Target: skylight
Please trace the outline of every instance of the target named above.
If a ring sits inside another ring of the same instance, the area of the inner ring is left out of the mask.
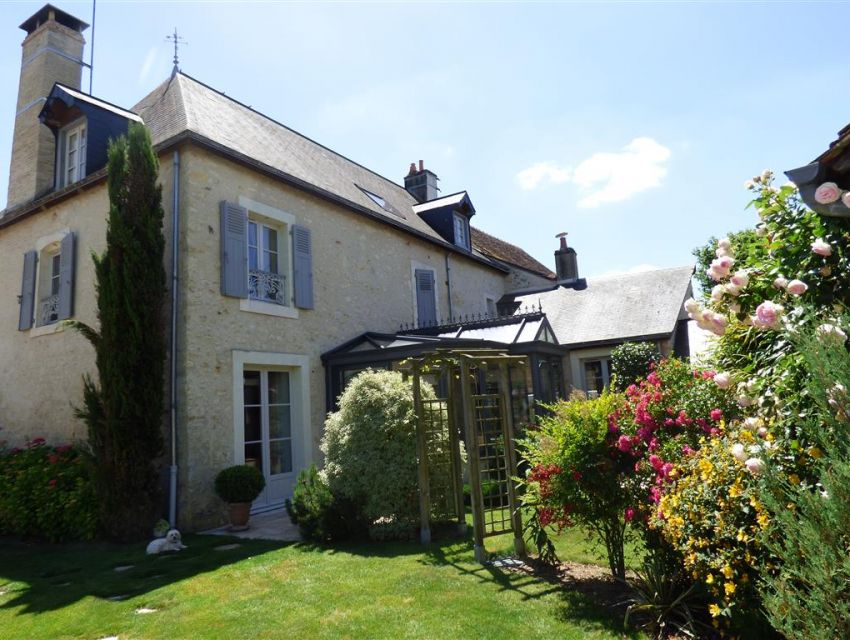
[[[362,189],[365,194],[383,209],[387,209],[386,201],[380,196],[364,189]]]

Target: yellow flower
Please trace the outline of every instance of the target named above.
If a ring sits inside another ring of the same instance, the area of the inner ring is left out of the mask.
[[[739,483],[737,482],[731,486],[729,490],[729,497],[734,498],[738,497],[742,495],[742,489]]]
[[[814,458],[817,459],[821,458],[823,456],[823,452],[818,448],[817,447],[813,447],[808,450],[809,455]]]
[[[724,584],[724,588],[726,596],[731,596],[735,593],[736,587],[736,585],[732,582],[727,582]]]
[[[711,616],[716,618],[720,615],[721,611],[720,607],[719,606],[715,604],[711,604],[709,607],[709,611]]]
[[[714,583],[714,578],[712,574],[710,573],[706,576],[705,580],[706,584],[708,584],[710,585]]]
[[[727,563],[722,569],[721,571],[723,574],[727,579],[731,579],[733,577],[734,573],[734,572],[730,565]]]
[[[788,478],[791,483],[795,485],[799,485],[801,481],[800,477],[796,474],[795,473],[790,475],[789,476]]]
[[[765,528],[769,522],[769,518],[767,514],[765,513],[760,513],[757,517],[758,524],[763,528]]]

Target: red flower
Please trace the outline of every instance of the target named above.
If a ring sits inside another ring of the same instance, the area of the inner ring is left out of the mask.
[[[57,482],[57,480],[55,479],[51,479],[48,483],[49,486],[51,487],[55,487]]]
[[[723,418],[723,411],[718,408],[714,408],[710,413],[710,418],[716,422],[719,421]]]
[[[629,507],[625,509],[624,516],[626,522],[631,522],[634,518],[636,511],[633,507]]]

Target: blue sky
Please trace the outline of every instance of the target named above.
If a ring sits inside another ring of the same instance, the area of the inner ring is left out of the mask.
[[[472,224],[522,247],[551,267],[557,232],[566,231],[577,250],[581,274],[589,276],[651,266],[673,266],[692,263],[691,250],[709,237],[754,224],[743,182],[768,167],[779,171],[804,164],[820,153],[850,119],[850,62],[843,33],[850,21],[850,5],[842,3],[201,3],[122,3],[100,0],[97,7],[94,95],[128,108],[170,74],[172,50],[164,38],[175,26],[188,43],[181,51],[182,70],[399,183],[411,161],[421,160],[439,175],[443,194],[467,189],[478,211]],[[0,205],[4,202],[23,32],[16,28],[44,2],[0,3],[0,86],[6,86],[0,105]],[[88,23],[91,2],[53,2]]]

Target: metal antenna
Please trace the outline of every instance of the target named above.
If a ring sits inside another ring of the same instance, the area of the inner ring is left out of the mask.
[[[89,76],[89,95],[92,95],[93,87],[93,63],[94,53],[95,37],[96,15],[96,0],[93,0],[92,7],[91,43],[90,48]]]
[[[180,44],[190,44],[179,36],[175,26],[173,35],[165,36],[167,41],[173,42],[174,50],[173,65],[172,76],[176,75],[179,70],[179,63],[178,48]]]

